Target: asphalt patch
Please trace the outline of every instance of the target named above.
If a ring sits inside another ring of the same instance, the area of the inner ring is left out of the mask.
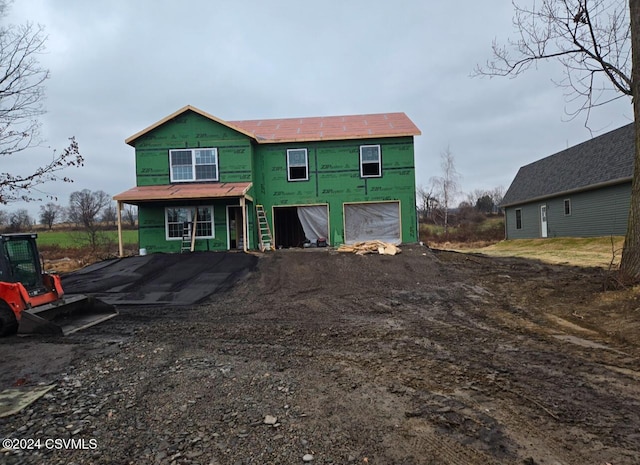
[[[65,293],[91,295],[107,303],[118,306],[141,305],[169,305],[176,306],[197,304],[220,292],[227,290],[236,282],[255,268],[258,259],[255,255],[233,252],[195,252],[187,254],[154,254],[102,261],[63,276],[62,282]]]

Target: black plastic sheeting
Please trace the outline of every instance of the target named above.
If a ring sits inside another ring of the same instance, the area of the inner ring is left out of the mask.
[[[66,294],[84,294],[91,295],[113,305],[119,306],[142,305],[160,305],[183,306],[201,303],[216,294],[229,289],[240,279],[255,268],[258,259],[255,255],[233,252],[194,252],[186,254],[154,254],[102,261],[62,276],[62,284]]]

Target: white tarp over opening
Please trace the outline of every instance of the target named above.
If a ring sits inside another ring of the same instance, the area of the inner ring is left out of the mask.
[[[345,226],[345,243],[350,244],[363,241],[378,240],[395,244],[401,244],[400,211],[400,207],[399,202],[384,202],[380,203],[344,204]]]
[[[325,205],[315,205],[313,206],[301,206],[297,207],[297,211],[299,219],[304,231],[306,238],[314,244],[320,236],[328,241],[329,241],[328,207]]]

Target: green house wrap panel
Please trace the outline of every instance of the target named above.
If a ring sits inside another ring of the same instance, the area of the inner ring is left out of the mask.
[[[193,112],[187,112],[145,134],[135,141],[136,161],[136,180],[138,186],[169,184],[169,150],[184,148],[218,148],[219,182],[250,182],[252,177],[252,165],[253,147],[250,139],[246,136],[225,126]]]
[[[402,242],[417,242],[417,223],[415,209],[415,178],[413,137],[398,138],[337,141],[305,143],[272,144],[256,147],[256,177],[254,184],[259,197],[256,202],[262,203],[272,224],[273,207],[293,205],[325,204],[329,205],[330,239],[331,245],[338,245],[344,242],[343,203],[399,200],[401,207]],[[286,150],[307,148],[309,179],[304,181],[287,181]],[[363,178],[360,174],[360,145],[380,145],[382,176]]]
[[[180,252],[181,246],[181,238],[166,240],[165,205],[146,205],[139,209],[139,239],[140,247],[144,248],[150,253],[161,252],[165,253]],[[213,207],[214,238],[196,238],[195,245],[195,251],[203,251],[226,250],[228,242],[227,217],[226,207],[231,204],[227,201],[217,200],[216,201],[204,202],[198,205]],[[170,206],[194,209],[197,204],[191,203],[177,203]]]

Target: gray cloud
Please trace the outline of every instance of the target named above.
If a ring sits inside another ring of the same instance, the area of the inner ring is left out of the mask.
[[[292,0],[219,2],[215,1],[86,1],[22,0],[13,5],[8,20],[15,23],[31,21],[45,25],[49,40],[41,62],[51,69],[52,76],[47,86],[47,114],[43,119],[43,133],[49,146],[62,149],[70,136],[76,136],[86,160],[85,168],[70,172],[76,183],[46,186],[65,206],[70,192],[86,188],[116,194],[135,185],[133,149],[124,143],[124,139],[189,103],[225,120],[331,115],[399,111],[407,112],[424,134],[416,139],[417,184],[426,185],[431,177],[439,174],[439,154],[450,146],[465,191],[509,184],[520,166],[590,138],[582,117],[566,123],[564,94],[550,82],[560,71],[550,64],[515,80],[469,78],[473,68],[489,58],[492,39],[505,40],[511,33],[511,4],[502,0],[447,2],[326,1],[316,5]],[[604,133],[632,120],[631,100],[623,100],[593,112],[591,127]],[[38,150],[28,154],[32,164],[51,156],[50,150]],[[27,163],[23,160],[2,161],[9,169],[19,169]]]

